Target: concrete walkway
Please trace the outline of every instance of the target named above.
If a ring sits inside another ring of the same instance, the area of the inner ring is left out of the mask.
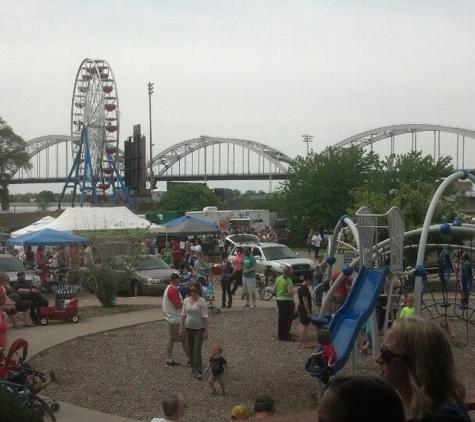
[[[23,338],[28,341],[28,358],[31,358],[42,351],[73,339],[104,331],[123,327],[136,325],[163,319],[163,314],[161,310],[161,297],[141,297],[137,298],[120,298],[117,303],[126,304],[156,304],[157,308],[148,310],[116,314],[116,315],[93,318],[82,320],[75,324],[67,321],[53,321],[46,327],[24,327],[18,330],[10,330],[8,334],[8,341],[11,345],[16,338]],[[76,406],[60,401],[60,410],[54,414],[58,422],[143,422]],[[91,295],[84,293],[80,295],[80,307],[98,305],[98,301]]]
[[[28,355],[29,359],[41,352],[55,346],[77,338],[104,331],[156,321],[163,320],[163,313],[161,307],[163,297],[154,297],[145,296],[133,298],[123,297],[117,299],[117,304],[148,304],[157,305],[152,309],[118,314],[81,320],[75,324],[68,321],[51,321],[48,326],[24,327],[18,330],[11,329],[8,334],[8,343],[12,344],[17,338],[23,338],[28,341]],[[54,414],[58,422],[145,422],[105,413],[72,405],[60,401],[60,410]],[[84,292],[79,295],[79,308],[90,306],[101,306],[94,295]],[[241,300],[240,289],[234,299],[236,311],[243,310],[242,306],[245,302]],[[259,308],[275,308],[275,299],[268,301],[258,301]],[[215,290],[217,297],[221,297],[220,287],[215,284]],[[50,303],[54,302],[54,296],[50,296]]]

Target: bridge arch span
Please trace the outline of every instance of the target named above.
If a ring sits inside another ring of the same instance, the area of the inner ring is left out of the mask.
[[[349,144],[352,145],[357,145],[366,146],[387,138],[393,138],[398,135],[409,134],[414,134],[420,132],[445,132],[475,139],[475,131],[461,128],[446,126],[426,124],[405,124],[399,125],[386,126],[366,131],[343,140],[334,145],[335,148],[343,147]]]
[[[189,155],[203,149],[206,157],[206,149],[210,147],[214,150],[216,145],[218,148],[218,153],[221,154],[221,146],[225,145],[232,146],[234,151],[236,146],[242,148],[242,151],[251,151],[264,160],[266,160],[272,164],[277,172],[287,174],[288,168],[284,164],[289,164],[294,160],[282,152],[266,145],[258,142],[233,138],[228,138],[201,136],[201,137],[188,140],[182,142],[174,145],[155,156],[152,161],[155,175],[159,177],[164,175],[176,164]]]

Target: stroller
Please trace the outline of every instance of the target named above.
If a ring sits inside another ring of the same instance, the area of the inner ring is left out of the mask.
[[[208,285],[210,286],[203,286],[202,289],[203,298],[205,299],[208,304],[208,310],[212,313],[220,313],[220,309],[214,304],[215,298],[214,290],[212,285]]]
[[[44,374],[35,370],[26,362],[26,358],[28,351],[28,342],[21,338],[14,341],[9,350],[7,355],[0,354],[0,383],[6,381],[20,385],[27,385],[32,400],[50,409],[54,412],[58,411],[60,407],[59,403],[55,399],[47,389],[56,379],[55,373],[50,372],[50,379],[46,379]],[[45,399],[38,396],[40,392],[44,395],[47,395]]]

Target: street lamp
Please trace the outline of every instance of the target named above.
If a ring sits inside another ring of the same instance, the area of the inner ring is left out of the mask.
[[[315,137],[311,135],[302,135],[303,139],[304,138],[303,142],[307,143],[307,156],[309,153],[309,143],[311,143],[313,138]]]
[[[149,162],[149,178],[150,194],[151,194],[155,184],[154,181],[153,167],[152,158],[153,154],[152,153],[152,124],[151,103],[151,97],[153,93],[153,87],[154,83],[149,82],[148,84],[149,106],[149,120],[150,126],[149,130],[150,136],[150,141]]]

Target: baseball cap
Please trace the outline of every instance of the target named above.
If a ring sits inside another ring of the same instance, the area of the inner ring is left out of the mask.
[[[236,420],[245,420],[250,418],[251,414],[251,412],[249,408],[242,404],[237,404],[239,405],[234,406],[231,411],[231,417]]]
[[[180,275],[177,273],[172,273],[170,277],[170,281],[176,280],[180,280]]]

